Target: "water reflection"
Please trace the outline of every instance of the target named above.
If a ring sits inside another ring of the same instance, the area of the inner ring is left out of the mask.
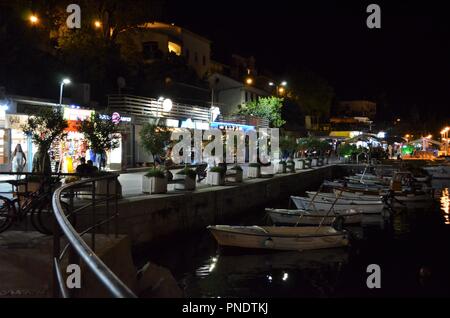
[[[248,297],[255,296],[300,297],[309,297],[314,296],[319,297],[332,296],[344,265],[348,263],[348,251],[344,249],[334,249],[299,252],[268,252],[253,254],[242,254],[243,251],[228,249],[221,249],[219,254],[210,258],[196,270],[194,276],[188,273],[183,280],[183,285],[187,287],[185,291],[188,297],[210,297],[219,295],[223,297]]]
[[[440,200],[441,206],[441,210],[442,210],[446,225],[450,225],[450,205],[449,192],[449,188],[444,188],[441,192]]]

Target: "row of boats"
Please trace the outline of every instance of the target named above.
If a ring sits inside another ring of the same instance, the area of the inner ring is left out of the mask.
[[[220,225],[208,226],[209,230],[217,241],[219,245],[232,247],[262,249],[285,250],[308,250],[348,246],[349,242],[349,232],[344,228],[344,224],[360,224],[365,215],[381,215],[385,208],[392,209],[396,207],[423,207],[433,203],[433,194],[427,178],[416,178],[409,172],[396,172],[391,176],[384,176],[365,172],[361,174],[356,174],[341,180],[327,181],[320,187],[319,191],[307,191],[305,196],[291,196],[290,200],[295,205],[295,209],[286,209],[266,208],[265,210],[274,225],[268,226],[240,226]],[[330,191],[322,191],[326,188]]]

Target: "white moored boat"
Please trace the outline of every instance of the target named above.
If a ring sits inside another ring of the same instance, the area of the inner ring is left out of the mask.
[[[320,200],[316,198],[313,202],[311,198],[303,197],[291,196],[292,200],[298,209],[312,210],[324,210],[329,211],[332,207],[334,211],[353,209],[362,210],[364,214],[370,214],[381,213],[385,204],[381,201],[368,201],[360,200],[332,199],[328,199],[324,198]]]
[[[306,194],[311,198],[315,198],[319,199],[324,198],[333,200],[338,198],[346,200],[353,200],[374,201],[381,201],[381,196],[371,195],[355,194],[351,192],[347,192],[343,191],[340,193],[342,191],[336,191],[333,193],[326,193],[324,192],[318,193],[314,191],[306,191]]]
[[[344,219],[344,224],[354,224],[361,223],[362,219],[362,214],[360,211],[352,210],[340,211],[332,212],[328,213],[328,211],[315,211],[299,210],[277,209],[266,208],[265,210],[275,224],[280,224],[311,225],[331,225],[335,221],[337,216],[342,216]]]
[[[284,250],[309,250],[330,248],[348,246],[348,238],[346,232],[338,231],[331,227],[326,226],[318,227],[286,227],[264,226],[241,226],[215,225],[213,226],[208,226],[208,229],[216,239],[219,245],[233,247],[261,249]]]

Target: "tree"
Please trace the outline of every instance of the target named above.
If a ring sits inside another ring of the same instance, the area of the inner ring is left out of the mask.
[[[110,116],[105,116],[108,118],[105,118],[98,113],[93,113],[90,119],[79,122],[78,129],[83,135],[88,142],[90,148],[97,154],[102,154],[119,146],[119,139],[118,128],[117,124],[112,121]]]
[[[302,108],[303,112],[307,115],[313,116],[317,118],[330,115],[330,109],[334,96],[334,90],[325,80],[316,74],[311,72],[306,72],[304,73],[300,73],[294,78],[289,81],[290,89],[288,93],[288,97],[297,103]]]
[[[31,136],[33,142],[38,145],[38,151],[33,160],[33,172],[46,173],[51,173],[50,164],[50,159],[48,153],[52,143],[58,138],[62,138],[66,135],[65,130],[68,126],[68,122],[64,119],[61,111],[56,109],[46,108],[42,108],[37,115],[30,116],[26,124],[22,128],[23,132],[27,135]]]
[[[297,151],[299,146],[295,137],[288,134],[285,135],[281,136],[280,135],[279,144],[283,159],[290,156],[293,157],[294,153]]]
[[[241,106],[237,113],[241,115],[245,115],[256,116],[267,119],[272,127],[280,127],[285,124],[286,121],[282,119],[281,114],[281,110],[283,106],[283,98],[281,98],[270,96],[272,97],[261,97],[256,101],[252,101],[245,104]]]
[[[164,156],[164,148],[166,144],[170,139],[171,132],[167,128],[167,127],[155,125],[156,124],[146,123],[142,128],[140,132],[140,136],[143,148],[152,155],[153,162],[155,162],[155,155]]]

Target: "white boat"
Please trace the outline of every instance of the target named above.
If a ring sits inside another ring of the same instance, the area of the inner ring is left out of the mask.
[[[265,210],[275,224],[281,224],[312,225],[331,225],[336,220],[336,216],[342,216],[344,219],[344,224],[354,224],[361,223],[362,219],[362,215],[361,211],[351,210],[340,211],[332,212],[328,213],[328,211],[316,211],[298,210],[280,209],[276,209],[266,208]]]
[[[292,196],[290,197],[298,209],[315,210],[324,210],[329,211],[332,207],[334,211],[353,209],[362,210],[364,214],[368,214],[381,213],[385,204],[381,201],[363,201],[365,200],[328,199],[324,198],[320,200],[316,198],[313,202],[311,198],[304,197]]]
[[[326,186],[334,188],[342,188],[344,187],[352,190],[371,191],[378,191],[388,189],[388,187],[386,186],[375,184],[369,184],[355,183],[344,181],[324,181],[323,185]]]
[[[450,166],[446,165],[440,165],[436,166],[427,166],[423,167],[432,177],[434,179],[450,179]]]
[[[363,200],[377,201],[382,200],[382,196],[379,191],[362,191],[354,190],[352,191],[348,189],[342,188],[334,188],[333,191],[336,198],[338,196],[345,199],[353,199],[360,200],[365,199]]]
[[[382,197],[381,196],[373,195],[355,194],[351,192],[340,191],[336,191],[332,193],[326,193],[324,192],[318,193],[315,191],[306,191],[306,195],[307,194],[309,198],[324,198],[333,200],[338,198],[346,200],[354,200],[375,201],[381,201]]]
[[[366,179],[355,176],[351,176],[349,177],[345,177],[345,179],[352,183],[358,183],[370,185],[381,185],[386,184],[386,181],[385,181],[381,179]]]
[[[304,227],[246,226],[215,225],[207,227],[215,238],[219,245],[233,247],[261,249],[284,250],[294,250],[298,251],[342,247],[348,245],[348,237],[346,232],[342,231],[338,231],[333,228],[328,226],[316,227]]]

